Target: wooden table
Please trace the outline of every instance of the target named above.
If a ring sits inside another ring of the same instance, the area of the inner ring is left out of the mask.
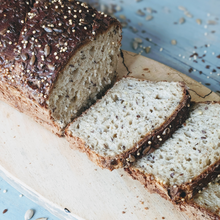
[[[204,0],[198,1],[185,1],[183,6],[180,0],[175,1],[167,0],[163,1],[143,0],[139,2],[133,0],[121,2],[104,0],[100,2],[104,5],[113,3],[120,5],[122,10],[114,14],[123,22],[127,22],[127,26],[123,30],[123,34],[122,49],[142,54],[143,56],[151,58],[174,68],[207,86],[209,89],[201,89],[200,85],[187,78],[185,80],[193,90],[191,93],[196,100],[198,92],[201,101],[203,96],[208,100],[218,99],[220,98],[209,90],[219,91],[219,72],[220,60],[217,58],[219,49],[219,35],[218,31],[219,27],[218,14],[220,3],[213,0],[208,2]],[[179,219],[187,219],[173,210],[173,207],[156,195],[149,195],[139,183],[130,179],[121,171],[115,171],[111,173],[101,170],[91,163],[87,161],[86,157],[77,152],[72,152],[71,155],[78,160],[82,158],[81,164],[89,164],[85,172],[89,172],[92,178],[97,181],[90,184],[92,189],[97,185],[101,187],[106,180],[104,177],[108,178],[109,182],[109,189],[113,195],[120,189],[121,193],[111,197],[112,202],[108,203],[109,196],[103,199],[101,194],[94,191],[93,196],[97,196],[98,200],[91,200],[94,202],[83,215],[87,219],[93,219],[92,214],[96,213],[98,217],[107,203],[110,209],[114,210],[117,205],[119,219],[128,219],[141,214],[142,218],[149,219],[161,219],[170,210],[174,219],[177,215]],[[43,206],[39,206],[24,196],[19,198],[20,193],[13,188],[0,177],[0,210],[9,209],[5,214],[0,213],[0,220],[6,220],[23,219],[24,214],[27,209],[32,208],[37,211],[33,219],[41,217],[47,217],[51,220],[60,219],[47,212]],[[121,65],[121,73],[126,75],[129,71],[138,76],[156,80],[165,78],[168,79],[180,80],[184,79],[184,75],[163,67],[136,55],[123,52],[126,66]],[[24,142],[23,133],[13,136],[18,130],[11,128],[11,121],[21,120],[20,124],[26,117],[0,102],[0,108],[6,110],[1,113],[1,124],[5,126],[1,130],[0,147],[4,147],[4,141],[6,137],[10,137],[12,141],[11,144],[16,143],[19,139]],[[30,120],[26,119],[29,126],[33,126],[40,131],[43,129],[45,136],[54,138],[52,134],[40,127]],[[133,45],[133,41],[135,37],[141,38],[144,43],[139,43],[138,49],[134,50]],[[178,9],[180,5],[185,7],[193,16],[193,18],[187,17],[184,12]],[[73,200],[78,202],[76,207],[81,207],[87,210],[85,204],[79,205],[83,200],[78,197]],[[162,209],[158,210],[152,203],[163,203],[167,210]],[[136,13],[140,9],[146,14],[142,17]],[[100,211],[96,206],[96,201],[103,204]],[[9,154],[1,158],[0,163],[4,161],[5,158],[14,156]],[[154,16],[152,20],[147,21],[146,17],[150,15]],[[185,17],[185,23],[180,24],[179,19]],[[146,53],[144,47],[151,47],[150,52]],[[201,19],[203,24],[199,25],[196,21],[196,19]],[[86,199],[86,193],[81,193],[82,198]],[[171,44],[171,40],[176,40],[176,45]],[[16,170],[16,163],[10,165]],[[213,20],[218,24],[208,24]],[[106,211],[107,217],[113,217],[109,213]],[[16,148],[17,144],[9,146]],[[125,202],[133,199],[132,203]],[[68,144],[64,144],[63,147],[68,147]],[[60,141],[55,138],[55,143]],[[75,185],[80,186],[80,181]],[[7,193],[2,192],[7,188]],[[123,199],[124,195],[130,196]],[[149,8],[153,9],[151,14]],[[4,132],[11,134],[7,136]],[[160,73],[155,76],[155,72]],[[113,182],[117,178],[117,183]],[[11,114],[7,115],[8,110]],[[19,173],[19,169],[15,172]],[[87,175],[83,178],[87,179]],[[127,187],[123,187],[125,183]],[[79,187],[79,191],[83,189]],[[54,195],[58,192],[54,191]],[[26,164],[31,167],[31,164]],[[123,203],[118,202],[123,200]]]

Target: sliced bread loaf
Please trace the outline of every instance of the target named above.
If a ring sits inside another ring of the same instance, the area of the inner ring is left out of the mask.
[[[127,77],[119,81],[109,90],[105,96],[81,116],[72,122],[67,128],[65,133],[67,138],[70,143],[72,148],[78,148],[87,153],[91,160],[103,168],[107,168],[111,170],[120,167],[127,166],[143,155],[150,153],[160,146],[185,120],[188,116],[189,110],[190,97],[184,83],[180,82],[154,82]]]
[[[53,132],[59,135],[62,135],[66,126],[76,117],[95,102],[97,97],[107,90],[115,81],[118,58],[120,53],[121,39],[121,25],[117,20],[96,10],[89,5],[78,1],[72,1],[64,0],[56,1],[47,0],[43,1],[36,1],[26,19],[24,15],[14,19],[22,20],[21,24],[15,29],[17,39],[12,43],[17,45],[15,53],[10,53],[11,49],[8,53],[11,57],[11,67],[5,66],[6,60],[0,57],[0,65],[2,61],[5,68],[0,68],[0,99],[6,102],[22,112],[27,114]],[[15,8],[20,6],[17,3],[10,12],[5,14],[5,10],[0,9],[0,17],[6,15],[5,19],[9,21],[9,27],[14,23],[10,16],[21,13]],[[5,55],[7,46],[1,52],[1,41],[2,37],[0,35],[0,54]],[[27,1],[21,1],[25,5]]]
[[[152,192],[157,192],[167,199],[171,199],[176,202],[187,200],[189,199],[205,186],[220,173],[220,153],[219,149],[220,145],[220,103],[202,103],[198,104],[195,104],[189,118],[186,122],[183,127],[176,131],[171,138],[164,143],[162,147],[149,155],[141,159],[126,171],[135,179],[140,181]]]
[[[214,181],[209,183],[207,188],[206,188],[198,193],[193,199],[186,203],[181,203],[179,207],[181,211],[183,211],[193,220],[220,220],[220,180],[219,175]]]

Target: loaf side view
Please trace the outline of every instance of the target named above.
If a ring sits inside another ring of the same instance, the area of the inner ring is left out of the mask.
[[[93,106],[70,124],[65,131],[66,136],[72,148],[77,148],[87,153],[88,157],[99,166],[103,168],[107,168],[111,170],[129,165],[142,156],[150,153],[160,146],[182,124],[188,116],[190,99],[187,89],[184,83],[180,82],[154,82],[127,77],[119,81],[108,91],[106,95]]]
[[[121,43],[121,25],[117,20],[109,16],[94,9],[85,3],[64,0],[62,1],[36,1],[32,10],[28,13],[27,20],[22,28],[18,43],[16,52],[15,63],[11,69],[5,68],[1,70],[0,93],[0,98],[19,110],[29,115],[42,125],[58,135],[62,135],[66,125],[79,115],[95,101],[98,95],[100,95],[110,87],[115,82],[117,64]]]
[[[195,104],[189,118],[183,126],[175,132],[171,138],[164,143],[162,147],[149,155],[139,160],[131,167],[125,170],[134,178],[138,180],[145,185],[145,187],[152,192],[156,192],[166,199],[172,200],[176,203],[186,201],[190,199],[198,192],[210,182],[217,177],[220,172],[219,145],[220,117],[219,119],[220,109],[220,103],[212,103],[203,103]]]

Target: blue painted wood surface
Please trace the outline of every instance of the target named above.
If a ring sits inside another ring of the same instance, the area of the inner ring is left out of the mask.
[[[102,9],[111,4],[120,6],[121,10],[115,13],[116,18],[128,25],[123,30],[122,49],[134,52],[158,61],[167,65],[191,77],[205,85],[214,91],[220,91],[219,85],[220,79],[220,59],[216,57],[220,54],[220,11],[220,1],[214,0],[187,0],[183,1],[179,0],[143,0],[138,2],[135,0],[125,0],[121,1],[111,0],[102,0],[98,3],[102,4]],[[20,193],[15,190],[0,177],[0,220],[17,220],[24,219],[24,215],[27,209],[33,208],[36,212],[33,219],[41,217],[48,217],[48,220],[57,220],[57,218],[49,213],[43,208],[34,203],[25,197],[19,197]],[[144,43],[140,43],[138,49],[135,50],[132,45],[135,37],[141,38]],[[194,17],[191,18],[184,14],[184,12],[177,7],[182,6]],[[146,53],[144,48],[150,46],[150,53]],[[141,16],[136,13],[139,9],[145,14]],[[179,18],[184,18],[185,22],[180,25]],[[154,17],[147,22],[146,17],[150,15]],[[177,44],[172,46],[171,40],[176,40]],[[196,23],[196,19],[201,19],[201,24]],[[9,209],[6,213],[2,214],[5,209]],[[7,189],[7,193],[3,193],[3,189]],[[93,0],[89,0],[93,3],[98,1]],[[153,9],[151,14],[149,8]],[[133,30],[135,27],[136,31]]]

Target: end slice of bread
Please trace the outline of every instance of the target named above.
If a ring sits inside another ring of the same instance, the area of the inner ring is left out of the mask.
[[[65,132],[67,138],[72,148],[77,148],[87,153],[88,157],[99,166],[103,168],[107,168],[111,170],[122,167],[127,167],[137,159],[152,152],[162,144],[166,139],[170,137],[175,130],[181,126],[188,116],[190,103],[190,96],[184,83],[182,82],[154,82],[127,77],[116,83],[107,93],[104,97],[82,115],[72,122],[67,128]]]
[[[187,202],[182,203],[177,207],[182,211],[183,211],[193,220],[219,220],[220,218],[220,175],[218,175],[218,177],[213,181],[209,183],[207,187],[202,190],[189,201]]]
[[[186,122],[183,127],[176,131],[171,138],[164,143],[162,147],[149,155],[141,159],[135,164],[133,166],[126,170],[133,178],[138,180],[144,184],[151,192],[157,192],[164,198],[173,200],[176,203],[188,200],[191,198],[211,181],[216,178],[220,171],[220,153],[219,149],[220,145],[220,103],[212,103],[203,103],[195,104],[189,118]]]

